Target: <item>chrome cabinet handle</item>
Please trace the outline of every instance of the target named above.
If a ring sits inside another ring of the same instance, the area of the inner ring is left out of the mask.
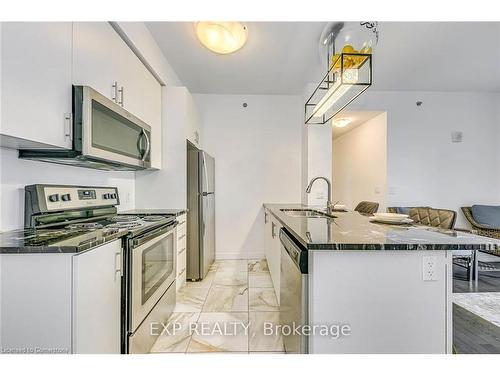
[[[124,88],[122,85],[118,90],[119,95],[120,93],[120,98],[117,103],[123,107],[124,107]]]
[[[271,230],[272,228],[272,237],[275,238],[276,236],[275,232],[275,228],[276,226],[274,222],[271,223],[272,227]]]
[[[185,219],[184,221],[180,222],[179,221],[179,226],[187,222],[186,221]]]
[[[178,255],[182,254],[186,249],[187,248],[184,248],[178,252]]]
[[[177,277],[181,276],[184,272],[186,269],[187,268],[184,268],[178,273]]]
[[[265,220],[265,224],[267,224],[268,220],[268,213],[267,212],[263,213],[265,214],[264,218]]]
[[[73,117],[72,113],[66,113],[65,116],[65,138],[69,138],[70,141],[73,141],[73,120],[72,122]]]
[[[112,97],[111,99],[116,103],[118,103],[118,85],[117,81],[115,81],[112,86]]]
[[[184,239],[183,238],[187,236],[184,234],[180,236],[179,235],[178,240]]]

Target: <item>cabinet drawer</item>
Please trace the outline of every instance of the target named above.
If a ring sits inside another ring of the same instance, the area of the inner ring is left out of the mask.
[[[186,272],[186,260],[185,253],[177,257],[177,262],[176,277],[178,277],[182,274]]]
[[[184,226],[182,226],[177,228],[177,240],[178,242],[186,239],[186,227]]]
[[[183,225],[187,225],[186,224],[187,215],[185,214],[183,214],[179,216],[175,219],[177,220],[179,224],[178,225],[179,227]]]
[[[186,284],[186,271],[184,268],[184,270],[176,279],[176,291],[177,291]]]
[[[177,242],[177,254],[178,256],[181,255],[185,257],[186,255],[186,241],[187,240],[183,239]]]

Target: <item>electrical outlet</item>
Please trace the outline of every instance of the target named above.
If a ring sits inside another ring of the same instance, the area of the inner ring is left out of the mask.
[[[437,273],[437,260],[436,256],[424,256],[422,259],[422,272],[423,280],[426,281],[436,281],[438,280]]]

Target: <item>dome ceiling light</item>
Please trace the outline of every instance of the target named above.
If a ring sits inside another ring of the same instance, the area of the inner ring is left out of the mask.
[[[227,22],[208,21],[204,22],[197,22],[195,25],[196,34],[200,42],[207,48],[213,52],[220,54],[229,54],[241,49],[246,42],[248,34],[248,31],[246,26],[239,22]]]
[[[352,121],[352,119],[350,118],[340,118],[332,120],[332,124],[336,127],[341,128],[348,126]]]

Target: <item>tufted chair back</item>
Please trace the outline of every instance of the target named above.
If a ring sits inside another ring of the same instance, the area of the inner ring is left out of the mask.
[[[455,224],[456,218],[457,215],[455,211],[443,209],[439,209],[427,207],[412,207],[409,212],[409,217],[417,224],[445,229],[453,229]]]
[[[376,202],[362,201],[356,206],[354,210],[364,215],[372,215],[376,212],[377,212],[379,205],[380,204]]]

